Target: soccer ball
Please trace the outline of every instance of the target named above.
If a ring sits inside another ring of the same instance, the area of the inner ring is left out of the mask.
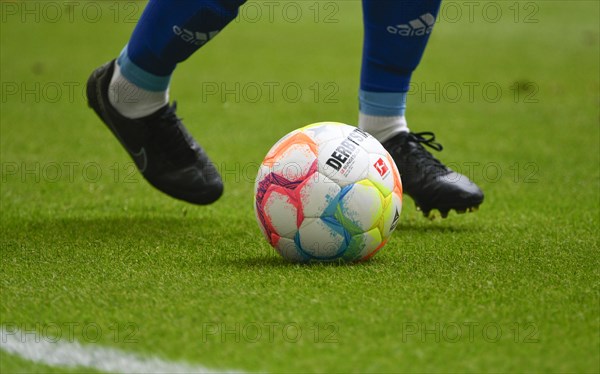
[[[259,169],[255,184],[255,213],[260,228],[265,237],[281,256],[293,262],[331,261],[348,262],[362,261],[370,258],[383,247],[398,223],[402,205],[402,186],[400,176],[393,159],[377,140],[359,128],[335,122],[321,122],[304,127],[287,134],[270,149]]]

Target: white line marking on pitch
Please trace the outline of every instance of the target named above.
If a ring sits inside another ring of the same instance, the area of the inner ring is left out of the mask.
[[[126,373],[238,373],[241,371],[217,370],[199,366],[193,366],[185,363],[171,362],[153,357],[143,357],[139,355],[122,351],[116,349],[91,345],[82,345],[77,342],[66,342],[62,341],[54,342],[48,341],[41,336],[28,331],[24,333],[17,329],[8,331],[3,325],[1,331],[0,349],[8,353],[19,356],[24,359],[54,367],[68,367],[72,368],[81,367],[91,368],[103,372]]]

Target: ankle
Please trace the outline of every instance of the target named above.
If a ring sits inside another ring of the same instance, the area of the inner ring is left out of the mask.
[[[168,88],[163,91],[151,91],[141,88],[128,80],[121,72],[119,64],[116,61],[114,71],[108,90],[108,96],[110,104],[123,116],[132,119],[148,116],[168,104],[169,96],[169,92]]]

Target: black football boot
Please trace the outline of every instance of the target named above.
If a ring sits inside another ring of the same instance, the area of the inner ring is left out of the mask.
[[[165,106],[149,116],[137,119],[130,119],[120,115],[110,103],[108,97],[109,84],[114,70],[114,60],[100,67],[93,72],[87,82],[87,90],[88,104],[113,133],[132,158],[140,172],[152,186],[173,197],[195,204],[209,204],[217,200],[223,193],[223,183],[217,170],[201,147],[188,132],[176,114],[176,104]]]
[[[440,152],[444,148],[435,141],[435,135],[430,132],[413,133],[401,132],[382,144],[393,158],[400,172],[404,192],[408,194],[425,216],[429,217],[432,210],[437,209],[443,218],[447,217],[449,211],[453,209],[460,213],[476,210],[483,201],[484,195],[480,188],[467,177],[452,170],[446,166],[425,149],[423,144]]]

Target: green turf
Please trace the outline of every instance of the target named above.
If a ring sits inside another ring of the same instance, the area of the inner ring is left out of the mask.
[[[166,197],[145,184],[113,137],[86,106],[82,93],[90,70],[119,53],[135,24],[124,22],[131,3],[100,2],[103,12],[97,23],[82,17],[83,3],[56,22],[11,16],[3,9],[1,44],[1,287],[0,324],[42,330],[51,324],[75,326],[74,337],[84,344],[93,344],[82,328],[93,324],[102,330],[97,343],[133,352],[212,367],[275,372],[600,372],[598,272],[599,176],[599,3],[592,1],[546,1],[519,3],[517,19],[513,2],[492,2],[503,10],[499,23],[481,16],[486,2],[477,3],[472,23],[462,2],[463,18],[455,23],[450,7],[436,27],[424,60],[414,77],[415,89],[409,99],[409,123],[414,131],[434,130],[446,149],[439,157],[475,180],[486,192],[486,200],[478,213],[429,221],[420,216],[407,196],[400,224],[390,243],[369,263],[353,266],[295,266],[283,262],[260,236],[251,207],[255,168],[271,145],[289,130],[324,119],[355,123],[362,31],[359,1],[320,2],[316,23],[314,2],[295,2],[304,12],[299,23],[286,22],[280,11],[286,3],[278,3],[273,21],[249,22],[254,12],[237,21],[176,71],[171,96],[179,102],[179,113],[222,170],[227,191],[219,203],[198,208]],[[50,369],[1,352],[0,371],[46,372]],[[206,89],[223,84],[234,88],[237,81],[241,97],[208,95]],[[298,103],[282,95],[284,85],[303,88]],[[422,92],[439,84],[441,97]],[[265,88],[257,103],[251,89]],[[268,85],[275,84],[274,97],[268,97]],[[455,101],[457,85],[463,97]],[[265,3],[252,3],[267,12]],[[497,86],[502,96],[494,100]]]

